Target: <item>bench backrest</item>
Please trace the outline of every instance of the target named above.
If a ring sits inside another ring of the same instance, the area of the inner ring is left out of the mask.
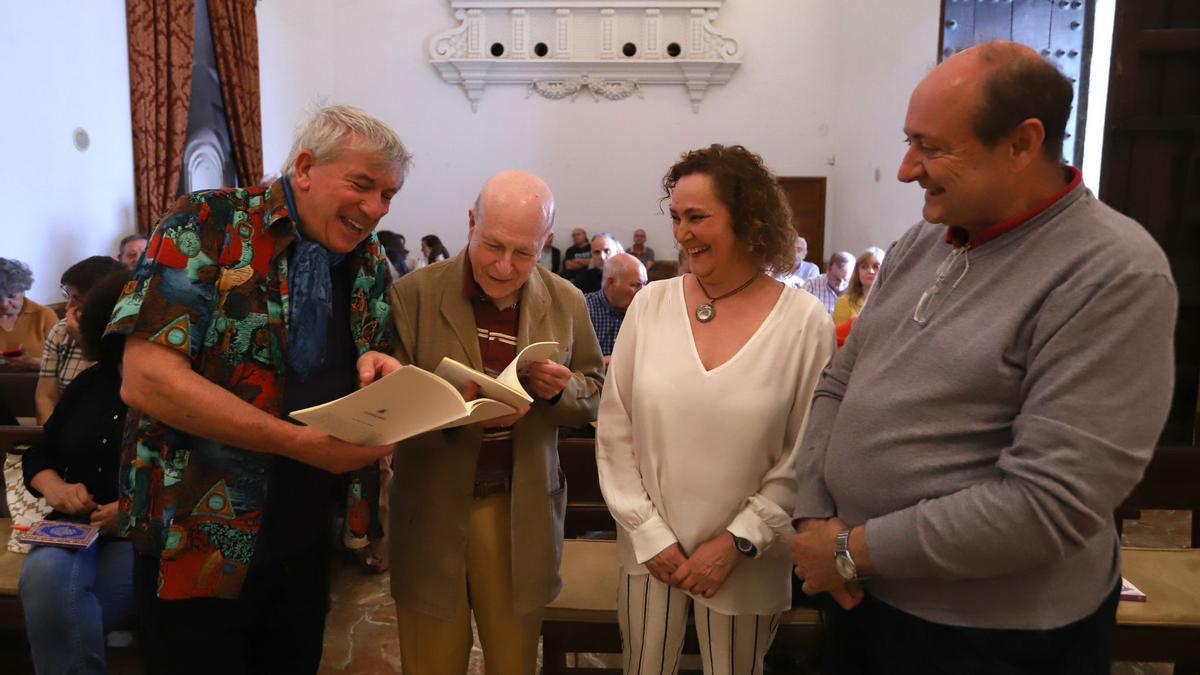
[[[567,506],[564,530],[566,538],[577,538],[588,532],[605,531],[615,532],[616,526],[605,503],[600,489],[596,463],[594,438],[564,438],[559,441],[558,447],[561,467],[567,479]]]
[[[1117,510],[1118,527],[1124,518],[1136,519],[1141,509],[1168,509],[1192,511],[1191,548],[1200,547],[1200,485],[1200,447],[1182,446],[1159,446],[1156,451],[1141,481]]]
[[[18,418],[27,417],[36,417],[35,403],[34,398],[39,374],[35,371],[28,372],[0,373],[0,410],[6,409],[14,416]]]
[[[0,456],[7,454],[23,455],[31,443],[41,438],[43,434],[43,426],[24,426],[0,425]]]

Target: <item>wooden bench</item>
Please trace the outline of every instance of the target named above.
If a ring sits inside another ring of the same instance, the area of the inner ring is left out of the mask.
[[[1172,509],[1190,511],[1192,515],[1190,549],[1155,549],[1123,548],[1123,575],[1148,596],[1145,603],[1121,602],[1118,612],[1118,625],[1114,640],[1114,659],[1126,661],[1172,662],[1176,664],[1175,673],[1200,673],[1200,547],[1200,448],[1188,446],[1159,446],[1142,480],[1117,511],[1118,528],[1124,519],[1138,519],[1143,509]]]
[[[611,532],[615,534],[616,526],[600,491],[595,452],[595,440],[588,438],[564,438],[559,441],[558,446],[561,467],[567,479],[567,491],[568,503],[564,528],[566,539],[579,538],[588,533],[601,532]]]
[[[1192,511],[1192,549],[1123,548],[1123,575],[1149,596],[1146,603],[1120,602],[1114,645],[1114,659],[1121,661],[1176,662],[1176,673],[1200,673],[1200,622],[1200,509],[1200,448],[1187,446],[1160,446],[1140,483],[1115,513],[1118,529],[1123,519],[1138,518],[1142,509],[1175,509]],[[543,628],[545,673],[568,673],[566,654],[579,652],[620,653],[620,638],[616,620],[616,578],[615,543],[603,541],[566,541],[562,571],[564,590],[548,608]],[[593,439],[565,439],[559,442],[560,460],[568,481],[567,537],[587,531],[616,529],[599,490]],[[787,615],[773,648],[792,649],[811,647],[820,637],[819,615],[814,610],[795,610]]]
[[[619,669],[576,668],[568,665],[568,653],[621,654],[621,644],[616,612],[618,571],[615,541],[566,540],[562,567],[563,591],[547,608],[543,622],[543,674],[550,675],[569,673],[586,673],[593,675],[620,673]],[[810,652],[816,648],[821,636],[820,614],[815,609],[793,609],[783,615],[772,649],[790,653]],[[693,630],[689,630],[689,635],[684,647],[685,653],[698,654]]]
[[[12,521],[8,512],[7,499],[0,507],[3,516],[0,520],[0,631],[24,631],[24,619],[18,595],[18,586],[25,555],[8,551],[7,545],[12,533]],[[43,427],[11,426],[0,426],[0,459],[9,454],[22,455],[31,443],[43,435]]]
[[[566,539],[561,570],[564,587],[559,596],[548,606],[543,623],[543,661],[545,674],[584,672],[594,675],[620,672],[620,670],[587,668],[580,670],[567,666],[569,653],[621,654],[621,644],[616,611],[618,570],[614,540],[572,539],[586,533],[615,532],[616,526],[600,492],[595,455],[595,439],[563,438],[558,445],[561,466],[567,478],[568,503],[565,520]],[[773,649],[796,652],[814,650],[820,638],[820,619],[816,609],[796,609],[783,615]],[[685,653],[698,654],[694,630],[689,631],[684,647]]]
[[[0,372],[0,411],[7,411],[17,418],[36,418],[35,395],[39,372],[33,371],[25,372]]]
[[[24,631],[23,613],[18,595],[18,586],[25,555],[8,551],[6,546],[11,534],[12,521],[8,518],[0,518],[0,631],[15,630]]]

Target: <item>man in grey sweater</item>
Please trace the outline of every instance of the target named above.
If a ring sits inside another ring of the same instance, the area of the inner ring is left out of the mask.
[[[829,592],[843,608],[832,620],[838,673],[1108,673],[1120,575],[1119,544],[1111,514],[1140,479],[1166,418],[1172,390],[1177,292],[1162,251],[1142,227],[1098,201],[1059,159],[1072,96],[1070,81],[1027,47],[997,41],[964,52],[938,66],[913,92],[904,126],[909,145],[898,178],[925,188],[923,219],[892,246],[870,301],[818,386],[797,469],[801,487],[791,552],[806,593]]]

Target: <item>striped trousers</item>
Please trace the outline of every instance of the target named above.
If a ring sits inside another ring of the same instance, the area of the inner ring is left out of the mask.
[[[623,666],[625,675],[674,675],[678,670],[692,599],[684,591],[659,581],[649,574],[631,575],[621,568],[619,578],[618,601],[618,619],[623,645]],[[704,673],[708,675],[762,675],[763,659],[775,636],[780,615],[725,615],[698,604],[695,609],[695,623]]]

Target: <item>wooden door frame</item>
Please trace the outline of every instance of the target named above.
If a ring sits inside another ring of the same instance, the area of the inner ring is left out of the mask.
[[[818,186],[822,208],[819,213],[818,226],[820,231],[817,237],[807,236],[810,253],[807,260],[814,263],[824,271],[826,263],[825,245],[828,184],[828,176],[791,176],[777,178],[785,193],[788,193],[788,185],[797,184],[812,184]],[[799,228],[793,214],[792,226],[799,234]]]

